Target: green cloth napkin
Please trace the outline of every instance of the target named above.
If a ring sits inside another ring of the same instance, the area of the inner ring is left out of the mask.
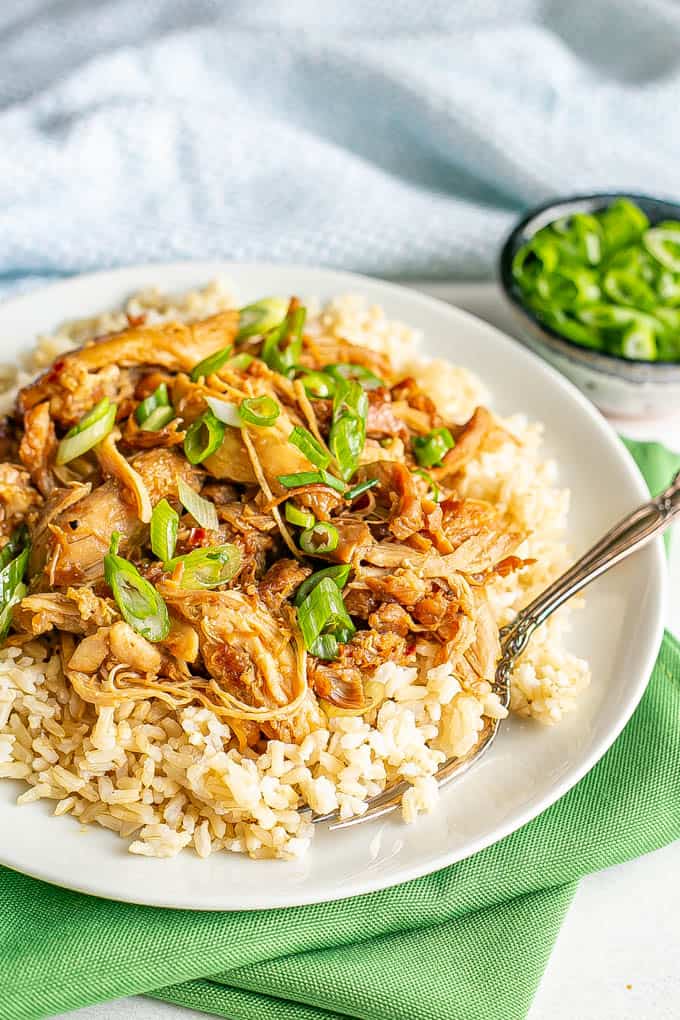
[[[62,890],[0,868],[0,1016],[5,1020],[45,1016],[109,998],[144,993],[236,1020],[327,1020],[349,1016],[382,1020],[510,1020],[525,1016],[580,876],[658,848],[680,836],[680,645],[667,634],[647,690],[629,725],[598,765],[560,801],[514,834],[473,857],[421,879],[377,893],[340,902],[284,910],[211,914],[157,909],[114,903]],[[627,443],[654,492],[665,486],[680,459],[656,444]]]

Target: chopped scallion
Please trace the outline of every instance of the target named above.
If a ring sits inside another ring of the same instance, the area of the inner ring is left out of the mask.
[[[380,483],[376,477],[362,482],[348,489],[344,493],[344,499],[351,502]]]
[[[162,561],[169,560],[174,554],[179,526],[179,518],[177,513],[170,505],[166,499],[162,499],[153,509],[150,525],[150,540],[152,550],[155,556]]]
[[[167,606],[152,584],[140,575],[136,567],[129,561],[117,554],[121,536],[118,532],[114,532],[111,539],[110,551],[104,558],[104,569],[105,579],[110,588],[123,618],[131,627],[148,640],[156,642],[162,640],[169,634],[170,624]]]
[[[319,521],[312,526],[308,528],[301,533],[299,540],[301,550],[310,555],[322,555],[330,552],[337,548],[339,540],[338,530],[331,522]]]
[[[294,525],[307,529],[313,526],[315,522],[314,514],[309,511],[302,510],[289,501],[285,505],[285,517],[288,522]]]
[[[227,362],[231,358],[233,350],[233,345],[229,345],[210,355],[195,365],[191,372],[191,377],[192,381],[196,382],[203,377],[207,378],[209,375],[217,373]]]
[[[325,468],[329,465],[331,458],[319,441],[306,428],[299,426],[295,426],[292,430],[288,438],[289,442],[298,448],[311,463],[320,468]]]
[[[241,550],[235,545],[226,543],[221,545],[197,549],[183,556],[174,557],[164,564],[166,571],[174,571],[180,564],[183,568],[179,584],[181,588],[193,590],[214,588],[231,580],[237,574],[242,562]]]
[[[162,407],[170,407],[170,402],[166,383],[161,383],[153,393],[140,402],[135,411],[135,419],[141,427],[153,412]]]
[[[350,479],[356,469],[366,438],[366,426],[368,410],[368,399],[360,384],[354,380],[346,380],[339,378],[333,402],[333,417],[329,437],[329,446],[342,477],[346,482]]]
[[[281,413],[281,408],[275,399],[267,395],[244,399],[239,407],[240,416],[243,422],[260,427],[268,427],[273,425]]]
[[[237,338],[239,340],[265,333],[280,324],[285,317],[289,304],[288,298],[272,297],[262,299],[250,305],[242,307],[239,312],[239,328]]]
[[[208,530],[216,530],[220,527],[216,509],[213,502],[201,496],[181,478],[178,481],[178,497],[185,508],[193,517],[199,526]]]
[[[325,578],[330,578],[336,585],[340,591],[348,581],[351,570],[350,564],[340,564],[327,567],[315,572],[303,581],[296,593],[294,599],[294,605],[299,606],[319,582]]]
[[[208,410],[192,423],[186,433],[184,441],[184,452],[190,463],[194,465],[200,463],[217,450],[221,446],[225,432],[225,426],[215,415],[212,410]]]
[[[312,484],[324,484],[334,489],[339,492],[344,492],[345,486],[343,482],[323,469],[316,472],[300,472],[292,474],[278,476],[278,480],[285,488],[295,488]]]
[[[321,634],[332,634],[341,628],[344,636],[354,634],[355,627],[347,611],[341,594],[335,582],[329,577],[324,577],[314,586],[298,607],[298,622],[306,648],[310,651]]]
[[[114,427],[117,410],[117,406],[111,403],[108,398],[103,398],[81,421],[78,425],[73,427],[59,443],[56,456],[56,464],[60,466],[68,463],[87,452],[104,439]]]
[[[440,465],[445,455],[454,445],[453,437],[447,428],[440,428],[431,431],[424,436],[414,437],[412,444],[416,459],[422,467],[431,467]]]

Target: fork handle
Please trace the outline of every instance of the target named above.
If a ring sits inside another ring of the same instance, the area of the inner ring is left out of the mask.
[[[680,514],[680,471],[668,488],[655,498],[645,503],[624,517],[577,561],[521,611],[501,632],[503,650],[502,665],[509,668],[525,648],[533,632],[558,608],[596,578],[664,532]]]

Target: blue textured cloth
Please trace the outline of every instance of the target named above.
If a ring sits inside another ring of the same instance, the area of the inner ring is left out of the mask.
[[[477,277],[491,274],[499,240],[522,208],[559,193],[610,187],[667,194],[680,193],[680,5],[672,0],[238,0],[106,0],[1,0],[0,25],[0,291],[32,284],[42,278],[120,264],[183,258],[271,259],[331,265],[384,275],[414,277]]]

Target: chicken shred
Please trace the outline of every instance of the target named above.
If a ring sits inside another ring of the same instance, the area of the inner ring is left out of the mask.
[[[414,379],[399,377],[386,354],[316,330],[302,336],[293,367],[275,371],[262,337],[238,338],[239,313],[231,309],[195,323],[130,321],[130,327],[64,355],[19,394],[15,415],[0,422],[0,548],[25,524],[30,540],[26,594],[13,606],[11,640],[20,643],[38,638],[58,649],[70,684],[80,697],[99,706],[156,698],[175,708],[193,703],[207,706],[228,723],[233,747],[259,749],[270,739],[300,742],[336,712],[365,713],[381,696],[371,679],[382,662],[454,661],[459,675],[472,685],[492,678],[499,652],[498,631],[487,599],[487,584],[527,564],[516,552],[525,536],[495,506],[456,495],[459,476],[502,426],[481,406],[464,424],[448,421]],[[306,642],[296,599],[317,570],[348,567],[336,583],[352,625],[338,632],[337,651]],[[163,636],[152,642],[133,613],[118,603],[103,571],[114,533],[119,533],[118,552],[164,604],[168,614]],[[232,417],[219,428],[218,442],[194,465],[185,455],[187,432],[208,409],[210,397],[240,406],[244,400],[274,400],[277,415],[266,425]],[[343,404],[330,392],[342,386],[342,366],[366,382],[365,438],[351,468],[341,464],[331,434]],[[104,396],[117,405],[115,426],[99,443],[68,464],[55,465],[59,442]],[[438,496],[419,470],[413,439],[443,426],[451,432],[455,445],[428,472],[442,490]],[[187,573],[187,555],[211,554],[226,545],[238,562],[228,579],[203,588],[203,575]],[[153,509],[165,499],[178,517],[173,563],[162,561],[149,532]],[[156,430],[141,427],[134,412],[164,384],[174,415]],[[317,555],[302,553],[300,531],[321,521],[335,539]],[[231,345],[252,359],[229,360],[213,371],[191,374],[197,363]],[[179,501],[180,479],[211,506],[204,524]],[[305,373],[329,371],[327,396],[321,399],[305,388]],[[345,492],[365,482],[366,491]]]

